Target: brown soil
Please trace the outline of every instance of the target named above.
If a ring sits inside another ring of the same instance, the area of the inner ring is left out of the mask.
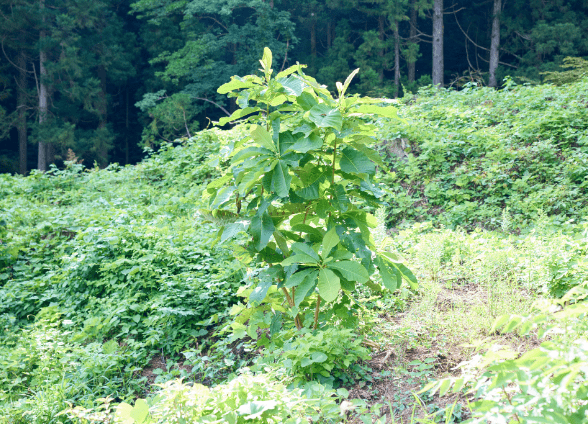
[[[414,418],[427,416],[413,394],[419,391],[427,380],[459,375],[460,371],[455,368],[460,362],[470,359],[472,354],[471,349],[467,349],[459,344],[439,346],[434,340],[428,347],[423,346],[411,347],[407,339],[404,344],[386,348],[373,354],[373,359],[366,364],[373,370],[371,383],[359,382],[350,389],[350,399],[362,399],[370,405],[383,404],[381,414],[386,414],[388,423],[392,423],[389,404],[393,407],[395,423],[410,423],[413,412]],[[449,288],[443,288],[436,297],[435,306],[441,312],[450,310],[456,306],[483,304],[487,302],[487,291],[475,284],[466,284],[462,281],[458,281]],[[500,334],[487,335],[494,337],[499,344],[508,345],[522,353],[538,347],[541,342],[535,337],[521,337],[511,333],[506,335]],[[428,405],[434,404],[440,408],[450,407],[455,404],[460,404],[462,408],[462,419],[466,418],[468,401],[474,401],[461,394],[452,394],[441,398],[437,395],[427,401]],[[414,376],[415,367],[407,365],[413,361],[425,362],[425,359],[432,360],[431,374],[425,380]],[[407,327],[406,314],[400,314],[393,316],[386,315],[382,318],[400,328]],[[381,371],[390,371],[389,375],[382,377]],[[360,424],[360,419],[352,422]]]

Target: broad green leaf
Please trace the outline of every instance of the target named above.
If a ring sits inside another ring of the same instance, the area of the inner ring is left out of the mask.
[[[272,177],[271,186],[273,190],[278,196],[282,198],[287,197],[290,189],[290,185],[293,177],[289,173],[289,168],[284,162],[280,160],[276,165]]]
[[[284,285],[284,287],[288,288],[295,287],[301,284],[306,277],[313,272],[317,270],[316,269],[310,268],[311,269],[306,269],[295,273],[287,279]]]
[[[249,229],[254,238],[255,246],[256,250],[260,251],[267,246],[272,234],[275,230],[273,222],[270,216],[266,212],[260,217],[257,215],[252,218]]]
[[[351,82],[354,77],[359,71],[360,69],[358,68],[351,72],[351,73],[346,79],[341,90],[341,97],[343,97]]]
[[[399,270],[403,277],[407,282],[413,290],[418,288],[418,281],[416,277],[414,275],[407,267],[402,264],[397,264],[397,263],[393,265]]]
[[[265,72],[267,73],[271,70],[272,62],[272,53],[270,49],[266,47],[265,46],[263,56],[260,62]]]
[[[317,242],[322,241],[323,237],[323,234],[320,229],[311,226],[307,224],[297,224],[292,226],[292,231],[297,232],[302,232],[310,235],[313,242]]]
[[[450,379],[445,379],[441,384],[439,387],[439,396],[444,396],[450,388],[452,383]]]
[[[388,252],[382,252],[379,254],[389,261],[393,263],[403,263],[403,259],[396,253]]]
[[[385,165],[379,153],[375,150],[362,144],[354,142],[351,142],[350,145],[354,148],[362,153],[378,165],[384,167]]]
[[[243,416],[245,421],[253,420],[257,421],[261,419],[262,414],[266,411],[274,409],[278,404],[278,402],[274,400],[268,401],[252,401],[247,403],[240,406],[237,410],[238,415]]]
[[[316,124],[319,128],[333,128],[339,131],[341,130],[342,122],[342,117],[341,113],[338,108],[333,108],[325,104],[318,104],[312,107],[309,112],[309,119]]]
[[[342,171],[347,173],[364,174],[375,174],[375,164],[364,154],[350,147],[345,147],[341,153],[342,156],[339,163],[340,167]]]
[[[232,76],[231,81],[220,86],[216,91],[220,94],[226,94],[234,90],[254,87],[256,84],[251,81],[241,81]]]
[[[334,191],[334,199],[337,203],[339,207],[342,212],[346,212],[347,211],[350,204],[349,200],[346,194],[345,188],[340,184],[335,184]]]
[[[302,174],[302,180],[305,185],[305,187],[296,191],[296,194],[304,199],[309,200],[314,200],[319,198],[320,192],[320,184],[324,182],[329,172],[319,170],[321,169],[315,167],[308,173]]]
[[[327,302],[331,302],[337,299],[341,287],[339,278],[331,269],[321,269],[319,272],[318,285],[319,293],[322,298]]]
[[[234,223],[227,225],[224,229],[221,238],[221,242],[223,242],[234,237],[235,236],[239,233],[246,230],[245,226],[243,224],[239,223]]]
[[[323,144],[323,140],[319,136],[315,134],[311,134],[307,137],[301,138],[288,148],[298,152],[305,153],[312,150],[317,150],[321,148]]]
[[[264,127],[257,125],[252,126],[251,134],[252,138],[263,147],[272,151],[276,153],[276,147],[272,140],[272,137],[268,131]]]
[[[329,262],[327,266],[331,269],[339,271],[343,277],[347,280],[356,282],[362,284],[366,282],[369,278],[368,272],[364,266],[357,262],[351,261],[338,261],[336,262]]]
[[[307,66],[305,65],[295,64],[297,65],[293,65],[286,69],[280,72],[276,75],[276,79],[279,79],[284,78],[299,70],[300,68],[304,68]]]
[[[297,97],[297,104],[303,108],[306,111],[310,110],[310,109],[315,106],[319,104],[318,103],[315,97],[311,94],[307,92],[303,92],[300,96]]]
[[[290,252],[285,238],[281,232],[279,231],[274,231],[274,238],[280,249],[281,250],[283,255],[288,256],[289,256]]]
[[[315,259],[316,263],[320,261],[320,258],[318,254],[308,245],[304,243],[302,243],[296,242],[298,243],[293,243],[291,246],[292,251],[302,253],[307,255]]]
[[[264,156],[272,156],[275,154],[272,151],[262,147],[255,147],[251,146],[239,151],[235,154],[231,160],[232,164],[236,164],[250,157],[266,155]]]
[[[390,106],[385,107],[381,107],[373,105],[361,105],[357,108],[350,111],[365,114],[375,114],[384,117],[393,118],[397,118],[397,108]]]
[[[303,90],[306,85],[303,80],[295,75],[292,75],[287,78],[277,80],[282,86],[288,95],[300,96]]]
[[[218,122],[218,125],[224,125],[228,123],[244,117],[248,115],[261,110],[259,107],[247,107],[245,108],[236,110],[231,116],[227,117],[220,118]]]
[[[281,262],[281,265],[285,267],[288,266],[295,264],[306,264],[315,265],[319,262],[312,257],[303,253],[297,253],[290,256]]]
[[[229,200],[232,196],[232,195],[236,188],[235,186],[229,186],[223,188],[219,190],[212,203],[210,206],[211,209],[215,209],[219,207],[221,205]]]
[[[144,399],[138,399],[135,404],[135,405],[129,415],[133,419],[136,424],[141,424],[145,423],[148,417],[149,411],[149,407],[147,403]]]
[[[327,360],[329,358],[328,357],[325,353],[321,352],[314,352],[309,356],[303,358],[300,364],[303,367],[308,367],[308,366],[313,364],[314,363],[321,363]]]
[[[329,254],[334,247],[337,246],[340,240],[339,236],[338,236],[335,228],[333,228],[327,232],[323,238],[321,255],[324,260]]]
[[[287,96],[283,95],[278,95],[269,102],[270,106],[278,106],[283,104],[288,100]]]
[[[375,262],[378,268],[383,283],[386,288],[393,292],[399,288],[401,284],[402,280],[400,273],[395,267],[388,265],[387,261],[378,256]]]
[[[261,303],[265,298],[269,289],[274,283],[272,280],[268,279],[260,282],[255,288],[249,296],[249,300],[252,304],[257,305]]]
[[[302,282],[302,283],[298,285],[295,290],[295,295],[294,299],[295,305],[297,308],[303,300],[308,296],[312,294],[317,282],[317,278],[319,271],[315,270],[307,276]]]

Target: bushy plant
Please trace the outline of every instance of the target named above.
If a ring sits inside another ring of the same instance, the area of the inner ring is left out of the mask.
[[[266,350],[263,358],[258,361],[258,367],[268,366],[290,378],[294,387],[303,385],[307,382],[315,380],[332,387],[352,384],[356,381],[366,376],[366,368],[359,363],[371,359],[368,348],[362,345],[363,338],[358,336],[350,329],[329,328],[319,332],[313,333],[306,329],[301,331],[298,337],[284,343],[282,347],[273,346]]]
[[[311,422],[335,423],[341,421],[342,413],[333,394],[318,386],[308,388],[306,393],[299,389],[289,390],[283,385],[264,375],[255,376],[244,374],[227,383],[211,389],[199,384],[190,386],[178,381],[172,381],[162,385],[162,390],[153,398],[145,400],[138,399],[133,407],[125,403],[118,405],[115,419],[115,423],[133,424],[178,423],[187,424],[220,422],[232,424],[257,423],[262,424],[278,423],[289,424],[299,424]]]

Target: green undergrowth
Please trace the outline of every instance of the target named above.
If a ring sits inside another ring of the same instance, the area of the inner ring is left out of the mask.
[[[522,230],[544,213],[560,223],[588,215],[588,87],[588,79],[560,87],[551,85],[517,86],[510,80],[502,91],[470,85],[461,91],[446,90],[422,91],[417,97],[409,96],[400,100],[399,114],[406,122],[382,122],[380,137],[388,142],[380,149],[394,171],[381,179],[391,187],[389,223],[394,226],[409,225],[414,221],[431,221],[453,228],[457,226],[495,229],[500,227],[502,210],[508,209],[513,217],[512,228]],[[398,156],[390,152],[391,143],[398,138],[405,139],[406,160],[398,160]]]
[[[65,169],[25,177],[0,175],[0,423],[114,423],[174,422],[181,408],[189,422],[306,422],[309,416],[317,422],[464,422],[470,415],[466,394],[459,390],[449,400],[418,389],[436,378],[458,379],[456,364],[474,358],[476,341],[485,339],[485,348],[495,342],[519,353],[536,348],[542,341],[538,326],[504,334],[492,324],[503,315],[526,322],[553,312],[537,307],[548,299],[565,299],[553,307],[566,308],[565,294],[588,280],[587,178],[588,174],[586,83],[582,82],[562,87],[509,85],[501,92],[470,87],[462,91],[421,92],[418,97],[401,99],[398,109],[405,122],[379,120],[382,139],[408,138],[407,161],[390,154],[388,141],[377,145],[391,167],[390,172],[380,167],[374,179],[386,188],[388,204],[376,213],[375,246],[397,251],[419,280],[418,289],[403,285],[392,294],[384,284],[359,285],[347,304],[320,316],[323,330],[295,332],[280,313],[252,315],[246,331],[234,332],[234,314],[246,308],[244,293],[250,293],[264,271],[250,263],[247,269],[234,258],[234,245],[225,240],[215,245],[219,227],[200,214],[203,189],[227,168],[226,147],[241,136],[242,129],[204,131],[178,146],[167,145],[137,166],[86,169],[71,161]],[[490,384],[478,386],[477,396],[507,414],[506,400]],[[562,338],[580,368],[586,364],[584,345]],[[569,334],[581,334],[583,316],[573,316]],[[562,415],[584,401],[552,397],[564,403]],[[570,377],[574,393],[585,397],[585,387]],[[547,345],[543,352],[562,356],[562,351]],[[469,367],[469,375],[478,378],[484,370]],[[528,372],[539,384],[550,377]],[[509,368],[508,387],[518,386]],[[517,415],[524,418],[525,407],[518,404]],[[521,402],[528,400],[523,393],[513,392]],[[492,356],[497,371],[503,362]],[[371,279],[380,284],[378,272]]]
[[[0,415],[19,422],[50,422],[67,401],[89,406],[102,395],[125,400],[145,391],[147,380],[140,372],[154,354],[175,357],[209,331],[209,324],[225,316],[224,312],[236,299],[235,294],[243,274],[227,247],[210,248],[216,229],[210,224],[205,224],[196,214],[202,184],[218,173],[208,162],[220,147],[223,134],[208,131],[179,148],[168,146],[138,166],[121,168],[115,165],[103,170],[83,170],[81,165],[70,163],[67,169],[26,177],[0,176],[2,228],[0,250]]]

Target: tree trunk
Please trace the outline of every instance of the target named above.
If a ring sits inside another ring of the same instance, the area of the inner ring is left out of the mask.
[[[108,107],[107,100],[107,91],[106,70],[103,66],[99,66],[98,71],[98,76],[100,80],[100,86],[101,88],[99,96],[100,96],[99,109],[100,118],[99,129],[104,129],[107,125],[108,112],[107,107]],[[99,155],[105,167],[108,163],[108,145],[103,141],[99,149]]]
[[[385,41],[385,16],[381,15],[378,18],[379,39],[383,42]],[[384,64],[383,60],[385,53],[385,51],[383,47],[379,52],[380,59],[382,62],[382,66],[380,67],[379,78],[380,83],[383,83],[384,77],[384,70],[383,66]]]
[[[311,35],[310,39],[311,45],[311,67],[313,75],[316,76],[316,64],[317,52],[316,29],[316,17],[314,12],[311,12]]]
[[[434,86],[443,86],[444,63],[443,48],[443,38],[444,33],[443,22],[443,0],[434,0],[433,21],[433,60],[432,81]]]
[[[332,45],[332,25],[330,20],[327,24],[327,48],[330,49]]]
[[[45,50],[44,42],[46,35],[44,28],[45,18],[43,15],[43,28],[40,32],[40,41],[39,64],[40,71],[39,94],[39,124],[42,124],[46,121],[48,109],[48,92],[46,82],[47,72],[44,65],[47,59],[47,56]],[[38,146],[38,169],[43,172],[47,172],[47,144],[39,139]],[[41,13],[44,14],[44,6],[45,8],[44,0],[40,0]]]
[[[497,87],[496,72],[498,66],[499,58],[500,36],[500,16],[502,5],[500,0],[494,0],[493,13],[492,29],[491,38],[490,57],[489,64],[489,87]]]
[[[410,23],[410,31],[409,38],[411,44],[417,44],[417,17],[416,0],[414,0],[411,8]],[[409,82],[414,82],[416,75],[416,60],[408,62],[408,78]]]
[[[19,71],[17,93],[17,107],[18,111],[17,126],[19,145],[19,171],[22,175],[26,175],[27,171],[27,123],[26,118],[27,96],[27,89],[26,54],[23,48],[20,52],[18,58],[18,65]]]
[[[399,94],[400,78],[400,45],[399,26],[399,22],[396,20],[394,29],[395,47],[395,75],[394,79],[395,89],[394,98],[397,98]]]
[[[128,84],[126,87],[126,111],[125,126],[126,130],[125,145],[125,164],[128,165],[129,163],[129,93]]]

